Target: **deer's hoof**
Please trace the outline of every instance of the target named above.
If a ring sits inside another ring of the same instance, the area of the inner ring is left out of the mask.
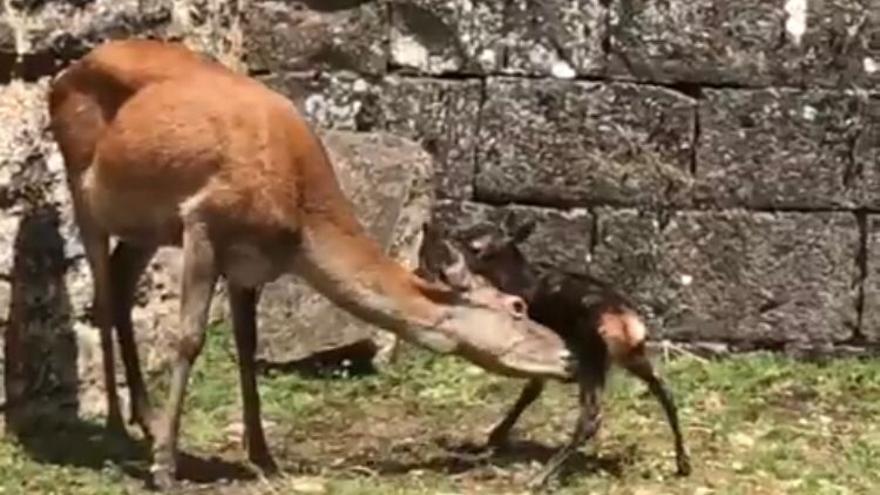
[[[159,492],[170,492],[176,488],[176,482],[170,468],[165,466],[160,466],[154,465],[151,469],[151,474],[152,488]]]

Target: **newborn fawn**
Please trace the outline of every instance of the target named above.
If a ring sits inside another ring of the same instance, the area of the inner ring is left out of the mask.
[[[424,238],[419,253],[419,271],[426,277],[441,277],[451,272],[474,279],[470,283],[488,283],[509,294],[521,297],[526,304],[529,317],[552,329],[560,335],[580,362],[580,371],[578,375],[580,415],[571,440],[551,458],[543,469],[530,483],[531,487],[544,486],[579,446],[595,435],[601,423],[600,398],[611,364],[619,366],[641,379],[663,407],[674,438],[678,474],[686,476],[692,470],[680,429],[675,402],[663,381],[654,371],[645,349],[646,327],[631,301],[606,283],[589,276],[567,274],[541,269],[530,264],[518,247],[534,230],[534,222],[518,222],[511,212],[494,232],[465,236],[455,240],[443,237],[432,227],[425,225],[423,229]],[[507,441],[510,431],[525,409],[539,397],[544,387],[544,379],[532,379],[524,387],[518,399],[503,419],[493,427],[489,436],[489,446],[500,447]]]

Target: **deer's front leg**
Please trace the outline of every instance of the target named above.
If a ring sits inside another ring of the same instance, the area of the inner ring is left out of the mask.
[[[241,287],[229,282],[229,298],[239,362],[240,383],[243,405],[244,439],[249,459],[267,473],[275,473],[277,467],[268,448],[261,422],[260,401],[256,380],[255,356],[257,340],[256,309],[259,298],[259,290]]]
[[[508,440],[510,431],[526,408],[532,404],[540,395],[544,388],[544,381],[539,379],[532,379],[523,388],[517,400],[503,419],[492,428],[489,434],[488,441],[489,446],[496,447],[502,447]]]
[[[152,472],[154,484],[162,491],[173,488],[176,471],[176,452],[181,413],[188,380],[193,365],[204,345],[208,312],[218,274],[216,266],[214,249],[209,239],[206,226],[201,222],[185,225],[183,236],[183,269],[181,299],[180,325],[178,337],[174,350],[176,355],[172,364],[173,369],[169,395],[164,416],[158,424],[154,433],[153,460]]]

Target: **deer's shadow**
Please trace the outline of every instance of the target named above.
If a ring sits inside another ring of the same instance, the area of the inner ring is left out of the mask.
[[[17,433],[17,441],[33,460],[41,463],[92,469],[98,471],[104,470],[109,466],[115,467],[127,476],[148,485],[150,481],[149,467],[151,460],[150,445],[144,440],[135,438],[126,434],[113,432],[105,428],[102,423],[79,419],[46,417],[34,419]],[[234,462],[214,456],[209,457],[178,451],[178,478],[186,482],[203,484],[229,480],[255,480],[258,475],[243,463]]]

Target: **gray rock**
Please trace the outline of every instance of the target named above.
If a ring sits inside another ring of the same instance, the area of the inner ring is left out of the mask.
[[[416,143],[384,133],[355,133],[329,130],[322,135],[343,189],[352,201],[359,218],[368,230],[386,249],[392,257],[412,269],[416,268],[416,256],[422,225],[430,216],[432,160]],[[302,283],[290,277],[284,277],[266,286],[261,297],[258,357],[272,363],[282,363],[299,360],[324,351],[351,345],[364,340],[375,341],[380,360],[389,353],[394,341],[386,331],[357,320]]]
[[[744,0],[736,2],[717,2],[713,0],[654,2],[643,0],[614,0],[611,4],[609,51],[609,69],[612,74],[659,82],[675,82],[754,85],[760,86],[772,84],[842,86],[854,85],[877,87],[880,75],[876,62],[880,57],[880,48],[876,43],[880,20],[874,0],[830,0],[818,2]]]
[[[436,160],[435,189],[439,198],[469,198],[473,192],[474,149],[476,145],[481,91],[480,80],[447,80],[389,77],[385,81],[381,96],[383,128],[395,134],[407,137],[420,143]]]
[[[398,0],[391,3],[391,62],[400,68],[424,74],[466,73],[475,74],[512,73],[570,78],[579,75],[598,74],[604,66],[603,41],[606,37],[607,9],[600,0],[579,0],[575,2],[515,0],[511,2],[478,1],[474,2],[417,0],[404,2]]]
[[[6,17],[2,7],[0,7],[0,71],[5,71],[7,66],[11,64],[12,60],[8,56],[15,53],[15,33],[13,28]],[[0,75],[0,79],[6,76]]]
[[[854,206],[861,172],[872,165],[866,155],[872,151],[876,154],[878,143],[864,141],[859,156],[854,153],[855,141],[873,124],[866,111],[867,98],[863,96],[818,90],[770,89],[766,90],[706,90],[700,105],[700,138],[697,153],[697,197],[700,202],[726,206],[734,205],[762,208],[821,208]]]
[[[265,72],[282,73],[290,71],[319,70],[349,70],[360,74],[379,75],[384,73],[387,63],[387,6],[382,2],[347,2],[267,1],[259,0],[247,6],[244,22],[245,61],[252,72]]]
[[[404,69],[429,74],[460,73],[487,73],[497,70],[503,62],[504,3],[491,0],[462,1],[454,0],[393,0],[390,5],[391,11],[390,54],[392,64]]]
[[[598,213],[598,238],[591,270],[628,291],[643,307],[659,337],[686,341],[703,340],[756,343],[766,347],[786,342],[831,343],[845,341],[853,337],[857,322],[857,282],[859,271],[855,261],[859,248],[859,230],[855,215],[848,213],[762,213],[733,210],[718,212],[678,212],[665,216],[628,210],[601,209]]]
[[[605,58],[603,43],[607,35],[608,9],[601,0],[578,0],[574,1],[552,0],[539,1],[527,0],[515,0],[507,3],[505,14],[504,73],[511,73],[548,76],[567,79],[580,75],[598,75],[604,70]]]
[[[566,206],[604,204],[627,205],[681,205],[688,204],[696,109],[696,101],[679,93],[661,88],[628,84],[611,84],[563,81],[539,81],[502,78],[489,80],[487,91],[487,101],[481,116],[476,193],[478,199],[493,202],[522,201],[532,203]]]
[[[523,252],[533,262],[548,265],[567,272],[584,273],[591,260],[590,248],[592,243],[593,217],[587,210],[578,208],[565,211],[551,209],[512,205],[505,207],[495,207],[478,203],[450,201],[439,201],[432,215],[432,222],[446,234],[455,237],[465,237],[477,231],[493,231],[502,221],[509,210],[513,211],[518,219],[535,221],[535,230],[522,246]]]
[[[880,342],[880,215],[867,215],[866,230],[865,278],[863,282],[863,301],[860,333],[868,341],[873,343]]]
[[[266,85],[292,99],[313,125],[326,129],[349,130],[367,132],[381,129],[382,124],[381,95],[383,86],[350,71],[315,73],[308,72],[287,72],[259,77]]]
[[[860,106],[857,115],[861,119],[860,132],[854,139],[851,162],[855,165],[851,180],[852,186],[856,191],[854,194],[855,200],[859,206],[875,209],[880,209],[880,157],[880,99],[875,95],[864,101],[860,99]]]
[[[21,53],[48,53],[60,58],[73,58],[78,57],[97,44],[107,39],[125,38],[137,35],[142,36],[147,34],[162,35],[172,22],[172,0],[96,0],[88,3],[66,2],[36,2],[30,9],[24,35],[17,49]]]

